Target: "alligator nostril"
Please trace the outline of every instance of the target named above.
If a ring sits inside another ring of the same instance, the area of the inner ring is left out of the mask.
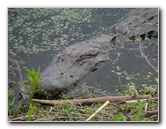
[[[110,42],[115,42],[116,38],[117,37],[113,37]]]
[[[147,34],[147,37],[149,38],[153,38],[152,37],[154,33],[153,29],[151,32],[150,30]]]
[[[135,39],[136,39],[134,35],[129,38],[129,39],[133,41],[135,41]]]
[[[145,34],[141,34],[143,35],[140,35],[141,40],[144,40],[145,38]]]

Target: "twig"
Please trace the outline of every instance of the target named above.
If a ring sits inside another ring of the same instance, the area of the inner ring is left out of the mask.
[[[127,101],[123,101],[123,103],[134,103],[138,101],[136,100],[131,100]],[[158,97],[152,97],[154,98],[149,98],[149,100],[154,101],[158,101]],[[143,102],[147,100],[148,99],[138,99]]]
[[[48,112],[51,112],[53,108],[51,107],[50,106],[50,111]]]
[[[79,101],[79,105],[82,107],[83,107],[81,103]]]
[[[131,121],[131,119],[119,106],[114,104],[111,104],[111,105],[116,107],[126,116],[128,121]]]
[[[145,103],[145,111],[147,112],[148,103]]]
[[[145,117],[148,117],[153,115],[158,114],[158,110],[153,110],[155,111],[143,111],[146,112],[142,115]]]
[[[111,102],[109,103],[115,103],[120,102],[124,101],[123,102],[131,100],[144,99],[149,99],[152,97],[149,95],[139,95],[134,97],[128,96],[107,96],[92,98],[82,99],[66,100],[45,100],[37,99],[33,99],[34,102],[39,102],[45,104],[54,105],[59,104],[63,104],[68,102],[71,103],[78,105],[78,104],[89,103],[102,103],[107,101],[107,100]]]
[[[143,73],[145,70],[146,69],[150,66],[148,65],[146,66],[142,69],[138,79],[139,81],[140,79],[141,78]]]
[[[21,116],[19,117],[10,119],[10,121],[23,120],[28,117],[30,116]],[[36,115],[31,115],[31,117],[34,117]]]
[[[147,57],[147,55],[146,57],[142,49],[142,45],[141,42],[139,47],[141,54],[145,59],[150,66],[157,72],[159,71],[149,62],[149,61]]]
[[[132,100],[128,101],[125,101],[125,103],[134,103],[138,101],[136,100]],[[139,99],[141,101],[143,101],[141,102],[148,100],[146,99]]]
[[[89,121],[91,119],[99,112],[106,106],[110,103],[108,100],[97,110],[96,111],[95,113],[94,113],[89,117],[84,121]]]

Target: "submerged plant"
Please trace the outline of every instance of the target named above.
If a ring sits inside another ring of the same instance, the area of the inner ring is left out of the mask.
[[[149,94],[153,96],[158,95],[158,86],[154,86],[156,85],[152,86],[146,87],[144,89],[144,94]]]

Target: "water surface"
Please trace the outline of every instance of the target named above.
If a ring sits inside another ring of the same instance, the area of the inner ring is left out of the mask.
[[[107,34],[111,25],[115,24],[117,22],[128,13],[130,9],[110,8],[112,9],[104,8],[94,8],[88,9],[84,8],[80,9],[76,8],[47,8],[39,9],[23,8],[19,9],[9,8],[8,11],[8,23],[9,57],[8,80],[9,84],[8,86],[10,90],[14,90],[16,98],[21,102],[22,98],[19,93],[24,94],[20,91],[21,83],[21,76],[23,79],[23,81],[27,80],[25,70],[33,68],[38,69],[39,66],[42,72],[49,64],[54,56],[65,49],[67,47],[74,44],[80,43],[81,41],[85,41],[99,35],[103,33]],[[125,89],[129,83],[135,83],[139,88],[142,84],[151,85],[157,85],[157,83],[154,79],[155,70],[149,66],[147,62],[140,53],[139,48],[139,43],[124,42],[120,47],[116,47],[110,54],[110,60],[103,66],[96,71],[90,73],[81,81],[77,85],[74,89],[70,91],[67,95],[71,96],[79,94],[100,96],[103,95],[113,95],[117,94],[116,89]],[[150,56],[154,56],[151,61],[156,67],[158,58],[158,53],[154,55],[152,49],[148,49],[148,44],[144,43],[144,49],[145,53]],[[159,41],[154,39],[155,43]],[[152,42],[152,47],[154,47]]]

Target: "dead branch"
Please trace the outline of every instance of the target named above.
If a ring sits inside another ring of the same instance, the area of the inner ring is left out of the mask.
[[[150,60],[149,62],[148,58],[144,53],[142,49],[143,47],[141,43],[140,42],[140,46],[139,47],[141,55],[142,55],[150,66],[157,72],[158,72],[158,69],[155,68],[151,62],[150,64]]]
[[[37,102],[45,104],[54,105],[68,103],[66,102],[72,103],[77,105],[87,103],[103,103],[107,101],[109,101],[111,103],[123,102],[131,100],[144,99],[149,99],[152,97],[149,95],[139,95],[134,97],[128,96],[109,96],[99,97],[93,98],[81,99],[65,100],[45,100],[37,99],[33,99],[34,102]]]
[[[126,116],[128,121],[131,121],[131,119],[119,106],[115,104],[110,104],[113,106],[117,108]]]
[[[158,110],[153,110],[155,111],[143,111],[146,112],[142,115],[145,117],[148,117],[154,115],[158,115]]]
[[[30,117],[28,116],[19,116],[21,117],[18,117],[14,118],[8,120],[10,121],[15,121],[22,120],[26,120],[24,119]],[[31,115],[31,117],[34,117],[36,115]]]
[[[135,100],[129,100],[122,102],[123,104],[126,103],[133,103],[137,102],[136,98]],[[154,98],[149,98],[149,100],[154,101],[158,101],[158,97],[152,97]],[[140,101],[144,102],[148,99],[140,99]]]
[[[99,112],[106,106],[111,102],[107,101],[97,110],[96,111],[96,112],[94,113],[89,117],[84,121],[89,121],[91,119]]]
[[[125,101],[125,103],[136,103],[138,101],[136,100],[128,100],[130,101]],[[147,100],[148,99],[140,99],[142,100],[139,100],[143,102]]]

